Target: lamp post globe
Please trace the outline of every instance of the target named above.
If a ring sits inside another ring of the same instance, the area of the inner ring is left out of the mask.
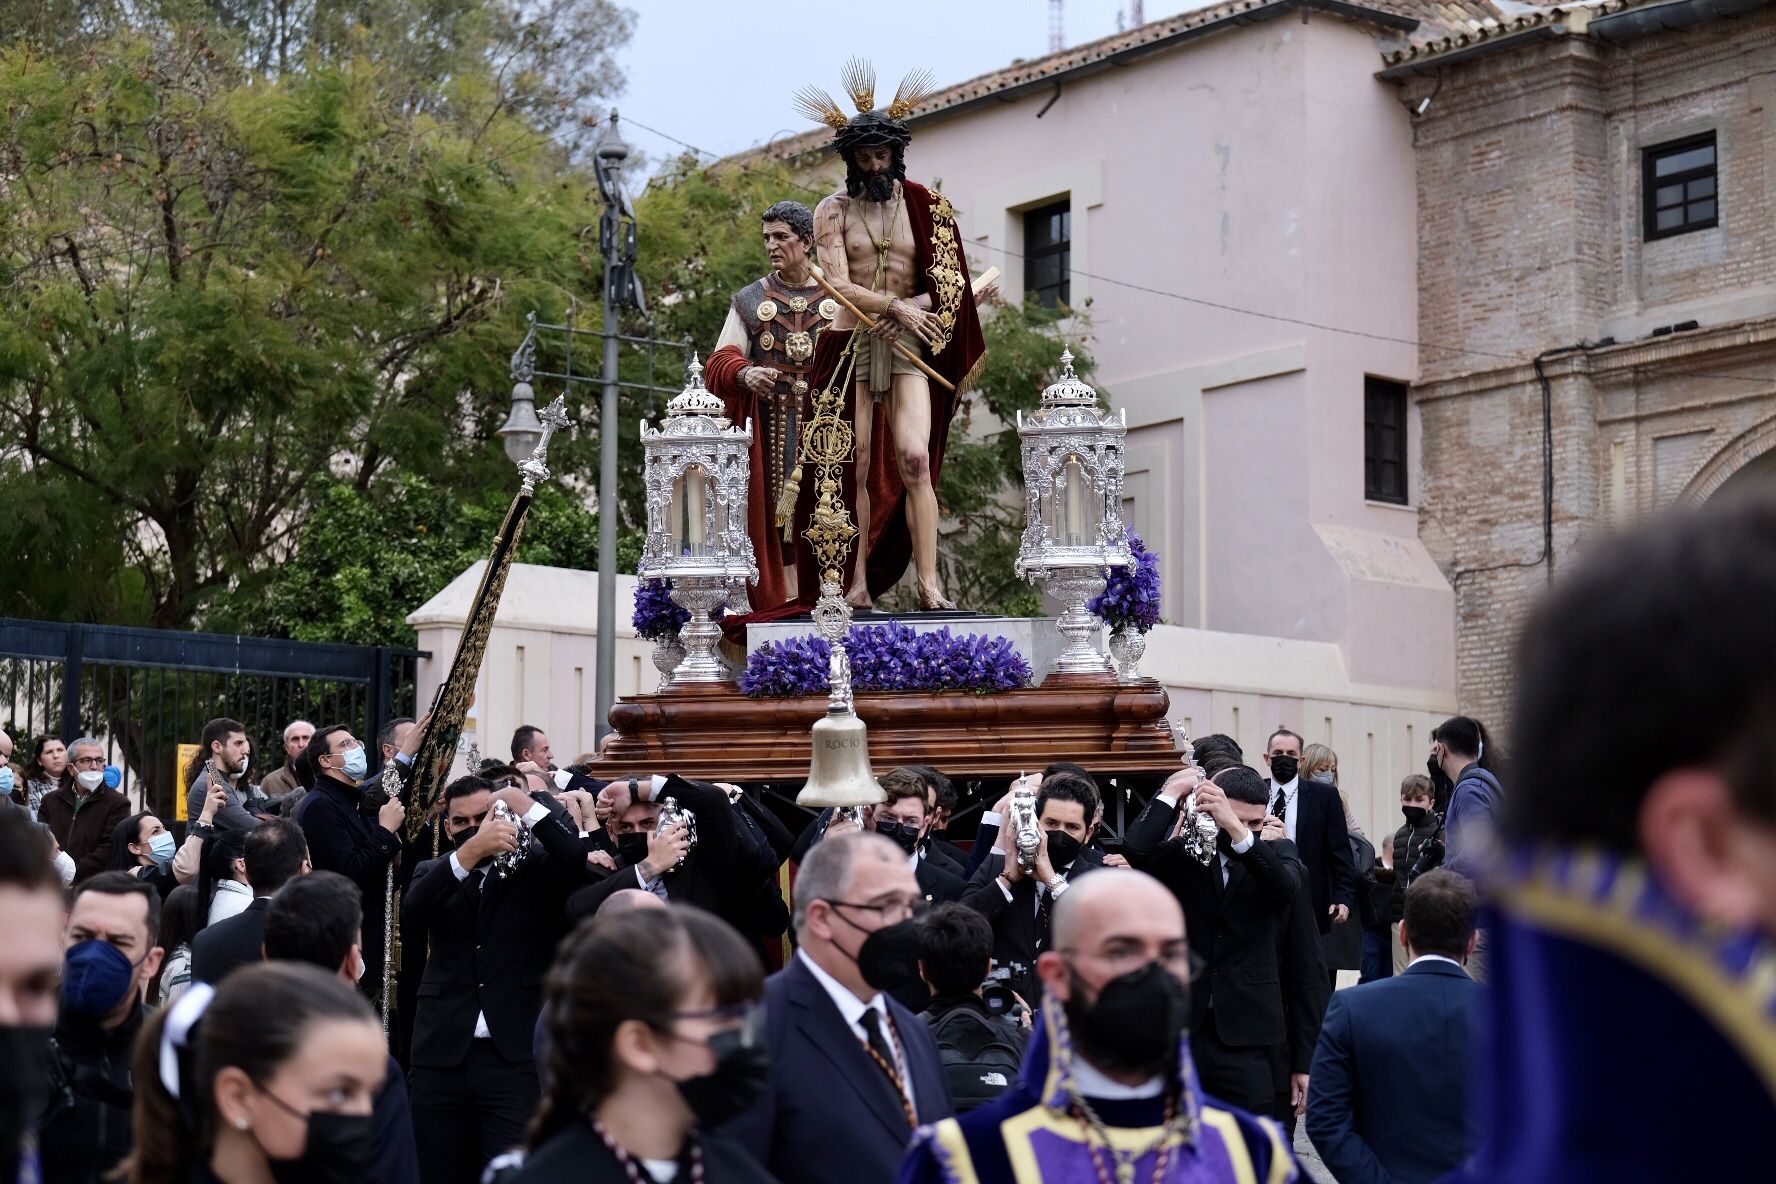
[[[508,418],[496,433],[502,440],[506,454],[515,465],[521,463],[533,452],[542,435],[542,424],[535,409],[533,388],[527,383],[519,382],[513,388],[512,403]]]

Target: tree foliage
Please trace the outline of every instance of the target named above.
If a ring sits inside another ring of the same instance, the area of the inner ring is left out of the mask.
[[[597,298],[596,190],[575,163],[574,137],[550,134],[615,80],[607,56],[626,37],[628,17],[605,0],[565,0],[547,7],[464,0],[377,0],[361,5],[195,2],[157,6],[49,5],[0,51],[0,441],[0,545],[31,578],[0,585],[0,612],[181,627],[208,622],[302,563],[306,524],[345,485],[373,507],[387,493],[398,517],[400,478],[421,478],[445,506],[509,497],[512,471],[492,433],[508,410],[507,363],[528,311]],[[565,480],[586,472],[596,447],[583,431],[550,456]],[[543,77],[564,61],[592,68],[568,91],[550,90]],[[561,43],[570,27],[599,30],[584,44]]]

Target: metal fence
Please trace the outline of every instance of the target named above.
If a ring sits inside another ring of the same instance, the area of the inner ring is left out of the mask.
[[[89,734],[106,742],[108,761],[122,769],[122,791],[171,822],[183,789],[177,766],[179,744],[196,744],[207,720],[226,716],[243,722],[254,750],[250,771],[254,781],[283,762],[282,730],[292,719],[303,718],[320,725],[345,722],[368,743],[386,720],[414,713],[418,650],[393,647],[365,647],[224,635],[0,618],[0,719],[15,743],[15,765],[29,760],[34,739],[47,734],[68,741]]]

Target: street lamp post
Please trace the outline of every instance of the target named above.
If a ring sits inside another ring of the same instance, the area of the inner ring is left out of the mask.
[[[615,109],[595,151],[595,168],[604,209],[600,222],[600,240],[604,263],[603,320],[603,385],[600,420],[599,535],[598,567],[597,644],[595,676],[595,739],[600,740],[610,731],[609,712],[614,703],[616,609],[616,551],[618,524],[618,310],[631,302],[636,246],[632,211],[621,185],[621,168],[631,151],[617,129],[618,116]]]

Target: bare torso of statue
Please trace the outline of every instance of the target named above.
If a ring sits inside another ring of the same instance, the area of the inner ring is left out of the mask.
[[[934,403],[927,377],[888,346],[897,340],[929,357],[928,346],[941,335],[917,265],[917,248],[898,181],[887,201],[848,197],[844,189],[825,198],[815,211],[815,241],[821,266],[829,282],[865,315],[875,320],[875,328],[861,331],[855,367],[855,505],[860,535],[845,596],[851,604],[867,607],[871,601],[864,572],[871,508],[867,487],[871,450],[871,414],[875,400],[884,400],[895,460],[906,491],[906,505],[919,603],[925,608],[954,608],[941,591],[937,570],[938,508],[928,463]],[[877,162],[871,149],[858,151],[858,164],[867,171],[877,163],[885,171],[891,158],[884,147]],[[856,319],[842,309],[833,323],[836,330],[858,328]]]

